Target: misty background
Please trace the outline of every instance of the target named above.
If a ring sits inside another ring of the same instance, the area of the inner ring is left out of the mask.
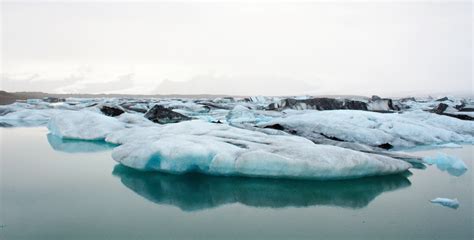
[[[198,3],[108,2],[96,3],[26,2],[1,2],[1,89],[9,91],[40,91],[54,93],[193,94],[266,95],[330,94],[353,94],[364,95],[379,94],[392,96],[439,93],[472,94],[474,90],[472,82],[472,16],[472,1],[456,2],[369,2],[252,3]]]

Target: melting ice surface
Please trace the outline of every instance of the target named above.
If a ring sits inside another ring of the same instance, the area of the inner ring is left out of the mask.
[[[155,128],[136,128],[126,129],[112,133],[105,140],[122,145],[114,149],[112,157],[121,164],[140,170],[152,170],[176,173],[199,172],[214,175],[236,175],[270,177],[332,179],[354,178],[358,177],[399,173],[407,170],[412,165],[403,161],[379,155],[364,153],[329,145],[317,145],[302,137],[283,135],[268,135],[263,133],[241,129],[222,124],[213,124],[197,120],[177,123]]]
[[[426,157],[424,158],[424,162],[431,165],[431,164],[435,164],[438,168],[439,169],[443,171],[447,171],[450,174],[455,176],[459,176],[463,174],[467,171],[467,167],[466,165],[461,159],[441,153],[438,153],[436,156],[432,157]]]
[[[124,128],[126,125],[115,118],[105,116],[99,113],[83,110],[85,111],[68,111],[53,117],[48,124],[48,128],[52,134],[62,138],[70,139],[89,140],[104,140],[107,135],[114,131],[120,130]]]
[[[414,147],[420,145],[426,145],[456,142],[474,143],[474,121],[465,121],[453,118],[420,111],[397,114],[389,113],[385,114],[374,112],[347,110],[335,110],[333,111],[299,111],[292,115],[275,118],[271,121],[259,124],[263,127],[277,124],[291,131],[295,131],[299,135],[311,139],[321,138],[321,135],[335,138],[342,141],[366,144],[370,146],[375,146],[388,143],[396,147]]]
[[[94,140],[100,140],[105,139],[109,142],[123,145],[116,148],[112,155],[115,160],[127,166],[141,170],[153,170],[176,173],[197,172],[206,173],[214,175],[236,175],[274,177],[332,179],[353,178],[358,177],[389,174],[403,172],[412,166],[408,163],[388,157],[378,155],[359,152],[334,146],[317,145],[304,138],[284,135],[270,135],[258,132],[237,128],[224,124],[213,124],[198,120],[184,122],[162,126],[156,126],[137,124],[130,126],[126,123],[142,123],[147,121],[138,121],[129,117],[124,121],[122,117],[116,118],[110,117],[91,111],[69,111],[52,118],[48,125],[51,134],[67,139]]]

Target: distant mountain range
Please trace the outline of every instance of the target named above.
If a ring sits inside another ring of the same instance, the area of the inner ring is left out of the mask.
[[[147,95],[119,94],[59,94],[39,92],[9,92],[0,90],[0,105],[10,104],[18,100],[34,99],[38,99],[48,97],[66,98],[70,97],[87,98],[105,98],[103,97],[116,98],[208,98],[225,97],[229,95],[226,95],[198,94],[194,95],[176,94],[160,95],[162,94]]]

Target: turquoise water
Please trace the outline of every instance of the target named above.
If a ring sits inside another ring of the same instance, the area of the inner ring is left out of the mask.
[[[329,182],[244,178],[227,178],[192,175],[179,176],[155,173],[142,173],[118,165],[111,159],[110,152],[113,146],[99,142],[66,141],[47,134],[46,128],[1,128],[1,182],[0,239],[11,239],[473,239],[473,195],[472,160],[474,147],[470,146],[460,148],[417,151],[412,154],[423,156],[434,155],[439,151],[462,158],[470,170],[459,176],[454,176],[433,166],[422,169],[414,169],[404,174],[347,181],[335,181]],[[432,204],[428,201],[437,197],[458,198],[461,205],[457,210]]]

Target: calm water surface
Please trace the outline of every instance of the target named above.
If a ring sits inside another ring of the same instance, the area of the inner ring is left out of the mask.
[[[423,170],[415,169],[400,175],[345,181],[328,182],[241,178],[225,178],[196,175],[179,176],[154,173],[142,173],[117,165],[111,158],[111,145],[98,142],[65,141],[47,134],[46,128],[1,128],[1,180],[0,239],[16,239],[473,239],[473,185],[472,170],[473,147],[419,151],[412,154],[423,156],[434,155],[439,151],[462,158],[470,169],[461,176],[454,176],[431,165]],[[432,204],[428,201],[437,197],[458,198],[461,204],[457,210]]]

